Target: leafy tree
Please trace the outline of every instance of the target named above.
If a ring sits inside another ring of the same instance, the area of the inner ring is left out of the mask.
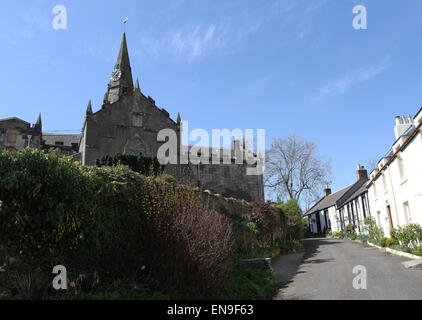
[[[287,227],[288,229],[287,234],[290,240],[301,240],[304,236],[305,225],[304,221],[302,217],[302,211],[296,199],[291,199],[285,203],[282,203],[277,205],[286,215],[288,220],[287,223]]]

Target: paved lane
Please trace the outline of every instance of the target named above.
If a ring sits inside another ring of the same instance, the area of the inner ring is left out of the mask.
[[[312,300],[317,299],[330,300],[335,299],[340,300],[351,299],[355,300],[370,299],[385,299],[422,300],[422,270],[413,270],[404,268],[401,263],[407,259],[385,253],[375,248],[365,246],[354,241],[331,239],[310,239],[305,241],[305,253],[292,255],[280,256],[273,261],[273,266],[282,287],[275,299],[297,299]],[[356,276],[353,272],[353,268],[359,265],[365,266],[367,271],[367,290],[354,290],[353,285],[353,280]]]

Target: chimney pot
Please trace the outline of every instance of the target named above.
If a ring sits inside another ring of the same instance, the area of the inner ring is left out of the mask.
[[[326,198],[328,196],[331,195],[332,191],[328,184],[327,184],[324,190],[324,194]]]
[[[368,180],[368,174],[367,170],[364,166],[358,165],[357,175],[357,179],[359,180],[363,179]]]

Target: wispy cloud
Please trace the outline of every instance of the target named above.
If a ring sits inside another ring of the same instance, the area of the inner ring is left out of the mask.
[[[204,28],[198,24],[194,29],[186,31],[177,30],[171,34],[168,40],[170,47],[174,50],[179,54],[186,55],[190,58],[195,58],[201,56],[208,48],[213,46],[217,48],[220,41],[221,43],[221,34],[217,34],[217,27],[214,25],[210,25]]]
[[[136,55],[148,55],[156,58],[160,56],[169,54],[176,58],[191,61],[199,59],[208,55],[226,55],[241,49],[258,33],[266,29],[283,35],[274,41],[287,41],[291,38],[301,40],[311,35],[312,27],[315,18],[326,4],[328,0],[313,0],[311,4],[304,0],[276,0],[265,2],[257,8],[242,7],[239,11],[239,6],[243,1],[223,2],[217,2],[208,7],[208,12],[219,13],[210,19],[196,20],[192,21],[186,20],[181,23],[174,18],[179,11],[183,9],[184,1],[180,0],[177,6],[167,9],[160,13],[159,19],[162,23],[159,29],[153,28],[143,33],[140,39],[140,48],[131,51]]]
[[[181,27],[171,29],[163,35],[157,35],[153,36],[149,35],[141,37],[141,48],[134,53],[137,54],[141,49],[144,54],[146,49],[149,54],[155,57],[164,54],[169,54],[175,57],[189,60],[190,61],[200,58],[208,54],[215,53],[223,54],[228,52],[231,44],[238,43],[245,37],[247,33],[256,32],[259,27],[255,23],[250,29],[239,32],[235,30],[228,24],[221,22],[215,23],[204,24],[206,23],[191,24]]]
[[[314,96],[314,101],[318,102],[330,96],[339,95],[346,93],[355,87],[365,82],[369,81],[377,76],[387,69],[391,64],[391,60],[389,56],[388,56],[383,59],[377,64],[369,66],[360,67],[350,72],[339,77],[333,81],[331,81],[318,88]]]

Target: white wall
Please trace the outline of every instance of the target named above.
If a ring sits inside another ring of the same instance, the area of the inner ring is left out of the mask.
[[[382,175],[375,180],[369,189],[369,202],[372,215],[384,230],[385,235],[389,237],[390,229],[387,211],[387,206],[390,206],[393,226],[395,228],[406,225],[410,223],[418,223],[422,225],[422,135],[420,130],[410,143],[405,149],[398,153],[394,160],[386,168],[382,170]],[[402,175],[401,173],[399,161],[400,157],[402,162]],[[405,208],[408,203],[409,214],[407,214]]]

